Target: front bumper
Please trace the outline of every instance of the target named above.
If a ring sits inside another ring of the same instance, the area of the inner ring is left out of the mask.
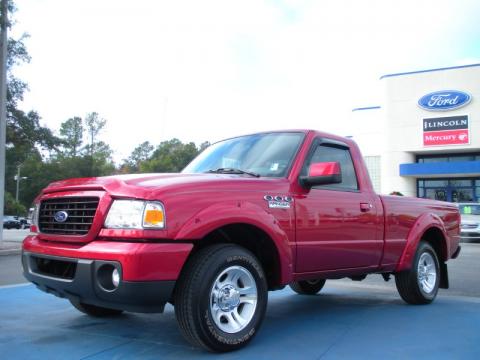
[[[59,297],[68,299],[74,302],[80,302],[98,306],[135,312],[163,312],[164,306],[171,298],[176,281],[157,281],[135,282],[122,281],[116,289],[105,289],[100,283],[98,275],[100,269],[105,265],[121,268],[119,262],[97,260],[75,259],[42,255],[23,252],[22,261],[25,278],[32,282],[41,290]],[[67,278],[51,274],[47,274],[39,270],[36,262],[45,260],[61,263],[70,263],[75,265],[75,270],[72,278]]]
[[[40,240],[35,236],[25,238],[23,246],[22,261],[25,278],[32,282],[41,290],[69,300],[104,307],[135,312],[162,312],[165,304],[171,300],[176,281],[193,245],[189,244],[155,243],[132,243],[109,241],[96,241],[79,246],[45,242]],[[118,270],[121,279],[118,287],[110,286],[111,272],[114,268]]]

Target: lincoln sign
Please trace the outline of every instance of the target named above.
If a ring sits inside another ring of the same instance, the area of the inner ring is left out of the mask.
[[[423,146],[455,145],[464,144],[469,144],[470,141],[469,136],[468,115],[463,115],[461,116],[457,116],[437,118],[433,118],[423,119]]]

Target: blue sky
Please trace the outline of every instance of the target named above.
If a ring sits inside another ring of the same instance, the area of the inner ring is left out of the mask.
[[[96,111],[109,121],[103,137],[115,151],[116,161],[126,157],[135,146],[147,139],[155,144],[175,136],[184,141],[213,141],[233,135],[278,128],[313,128],[347,135],[351,108],[377,104],[380,96],[380,76],[384,74],[474,63],[480,63],[480,2],[472,0],[376,1],[340,0],[322,1],[266,0],[219,1],[75,0],[17,0],[16,33],[27,31],[32,37],[26,42],[33,61],[17,69],[17,74],[30,84],[30,90],[22,106],[27,110],[35,108],[41,115],[44,123],[56,130],[65,119]]]

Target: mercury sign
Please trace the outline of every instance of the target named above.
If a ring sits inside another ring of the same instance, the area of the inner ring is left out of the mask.
[[[452,145],[467,144],[470,142],[469,136],[468,115],[461,115],[463,116],[458,116],[435,118],[423,119],[423,145],[427,146]]]
[[[420,98],[417,104],[422,108],[429,111],[444,111],[456,109],[466,105],[470,102],[471,96],[465,92],[454,90],[444,90],[430,93]]]

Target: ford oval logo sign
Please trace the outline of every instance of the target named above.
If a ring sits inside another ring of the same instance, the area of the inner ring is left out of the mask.
[[[423,109],[431,111],[443,111],[456,109],[466,105],[470,102],[471,96],[465,92],[454,90],[445,90],[443,91],[438,91],[430,93],[425,95],[419,99],[418,104]]]
[[[68,218],[68,213],[64,211],[59,211],[54,214],[54,220],[57,222],[61,223],[65,222]]]

